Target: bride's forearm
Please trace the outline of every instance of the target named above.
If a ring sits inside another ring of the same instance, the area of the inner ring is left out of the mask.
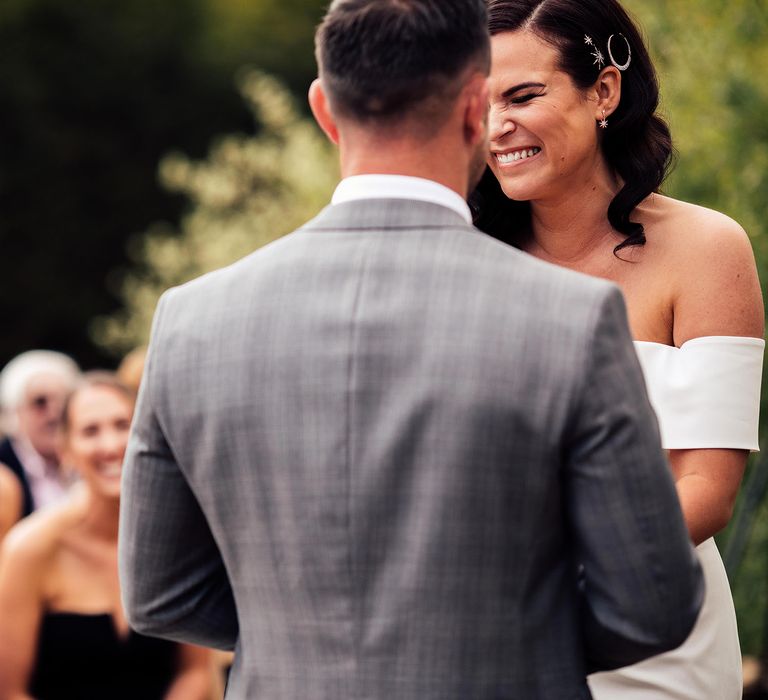
[[[693,449],[689,450],[672,450],[668,453],[672,472],[674,477],[681,506],[691,538],[696,545],[715,535],[727,525],[732,515],[748,455],[747,450],[717,449]]]
[[[685,520],[691,539],[697,545],[718,533],[728,524],[732,515],[734,504],[732,499],[723,494],[722,489],[719,485],[698,474],[688,474],[677,479],[676,486],[678,495]]]
[[[179,671],[172,684],[166,693],[164,700],[204,700],[212,695],[212,689],[214,677],[214,672],[211,662],[210,651],[201,647],[185,644],[179,646],[179,658],[180,666]]]

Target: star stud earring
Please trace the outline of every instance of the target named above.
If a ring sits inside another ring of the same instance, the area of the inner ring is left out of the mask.
[[[599,124],[600,128],[605,129],[608,127],[608,121],[606,117],[606,113],[604,109],[602,111],[603,118],[599,121]]]

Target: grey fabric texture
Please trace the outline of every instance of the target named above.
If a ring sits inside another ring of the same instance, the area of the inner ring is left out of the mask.
[[[229,700],[558,700],[589,698],[586,672],[625,665],[680,645],[694,624],[703,593],[700,570],[685,528],[628,330],[622,295],[614,285],[542,263],[475,230],[447,207],[407,200],[369,200],[330,206],[306,226],[224,269],[167,292],[159,303],[124,470],[119,549],[123,600],[131,625],[147,634],[237,651],[226,695]]]

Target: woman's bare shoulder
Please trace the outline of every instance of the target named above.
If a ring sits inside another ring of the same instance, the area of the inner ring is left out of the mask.
[[[21,484],[15,474],[4,464],[0,462],[0,506],[5,499],[10,499],[15,504],[20,504],[22,496],[22,489]]]
[[[2,560],[15,567],[23,567],[29,572],[39,568],[44,568],[52,561],[68,531],[82,518],[79,503],[71,498],[59,504],[36,511],[19,522],[9,531],[2,544]]]
[[[5,465],[0,462],[0,539],[2,539],[6,532],[12,525],[18,521],[22,514],[23,496],[21,484],[13,472]]]
[[[749,237],[740,224],[721,212],[660,195],[654,195],[643,203],[641,216],[647,221],[648,240],[663,258],[673,284],[674,316],[674,335],[676,344],[703,335],[729,335],[763,337],[763,305],[754,255]]]
[[[13,483],[20,489],[20,485],[18,479],[7,465],[1,462],[0,463],[0,484]]]
[[[638,207],[638,211],[654,244],[664,248],[669,253],[682,252],[690,255],[698,250],[709,253],[714,248],[725,247],[730,250],[749,252],[749,261],[753,260],[748,235],[740,224],[724,213],[699,205],[672,198],[664,195],[654,194]]]

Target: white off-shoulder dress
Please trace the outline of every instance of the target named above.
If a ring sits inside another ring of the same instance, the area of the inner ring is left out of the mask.
[[[694,338],[678,348],[650,342],[635,342],[652,404],[657,414],[664,449],[692,449],[725,448],[758,451],[758,422],[762,361],[765,343],[762,339],[724,336]],[[742,695],[741,656],[734,608],[727,576],[714,539],[708,539],[697,548],[706,583],[706,595],[700,616],[688,640],[678,649],[616,671],[593,674],[588,680],[595,700],[740,700]]]

